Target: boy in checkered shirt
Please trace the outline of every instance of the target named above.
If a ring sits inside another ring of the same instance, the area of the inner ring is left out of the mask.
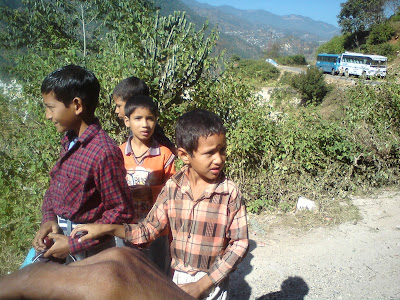
[[[214,114],[204,110],[195,110],[185,114],[179,118],[176,127],[176,142],[179,156],[186,165],[168,181],[158,197],[157,201],[145,219],[137,225],[108,225],[89,224],[78,227],[71,233],[86,232],[80,239],[81,243],[89,239],[95,239],[105,234],[123,237],[135,244],[141,244],[153,240],[169,225],[173,239],[171,245],[171,267],[175,270],[173,281],[189,294],[198,299],[228,299],[229,275],[246,255],[248,247],[248,236],[246,214],[241,193],[235,183],[226,178],[222,170],[226,159],[226,130],[220,118]]]
[[[100,241],[88,241],[84,243],[79,243],[77,238],[73,238],[69,235],[76,224],[87,223],[109,223],[120,224],[132,221],[134,214],[134,207],[130,200],[130,191],[125,179],[126,174],[122,153],[113,140],[105,133],[95,115],[95,111],[99,98],[100,84],[93,73],[77,65],[68,65],[54,71],[44,79],[41,89],[47,119],[53,123],[58,132],[65,134],[61,142],[61,150],[60,157],[50,173],[50,185],[45,194],[42,209],[42,222],[33,241],[33,247],[46,258],[70,258],[72,254],[75,261],[95,254],[104,249],[115,246],[115,240],[109,237],[100,239]],[[46,237],[53,239],[55,243],[49,249],[45,242]]]

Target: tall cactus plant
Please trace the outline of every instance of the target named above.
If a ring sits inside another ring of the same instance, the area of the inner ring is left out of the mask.
[[[158,100],[161,111],[169,108],[173,105],[181,104],[183,100],[182,95],[184,90],[189,88],[194,85],[198,81],[202,74],[204,69],[208,68],[215,58],[211,58],[210,54],[218,38],[218,33],[216,29],[211,30],[210,34],[206,37],[206,31],[208,27],[208,23],[204,24],[200,31],[196,31],[193,24],[187,22],[185,12],[174,12],[174,14],[167,17],[161,16],[157,13],[153,22],[153,26],[145,26],[148,30],[142,32],[141,40],[143,51],[141,60],[144,68],[144,74],[151,87],[153,96]]]

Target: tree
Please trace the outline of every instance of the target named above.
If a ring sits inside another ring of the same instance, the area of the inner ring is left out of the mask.
[[[317,51],[316,52],[317,54],[321,53],[325,53],[338,54],[345,52],[345,48],[344,47],[346,38],[344,34],[340,36],[334,36],[332,39],[318,47]]]
[[[382,44],[390,40],[395,33],[395,29],[392,26],[388,21],[379,24],[373,27],[369,35],[367,40],[367,44],[378,45],[378,44]]]
[[[373,25],[381,22],[385,19],[384,14],[384,8],[385,0],[349,0],[346,2],[341,4],[341,10],[338,16],[339,22],[339,26],[341,27],[342,33],[346,34],[347,33],[353,35],[356,45],[359,46],[359,37],[365,32],[369,31]]]
[[[176,12],[172,15],[165,17],[159,16],[158,11],[154,19],[143,19],[142,24],[145,25],[141,30],[140,36],[142,53],[140,59],[142,73],[144,78],[150,85],[153,96],[159,101],[159,109],[166,110],[183,102],[182,93],[187,89],[196,84],[202,75],[204,70],[208,69],[212,66],[215,59],[208,59],[211,51],[216,42],[218,35],[217,30],[212,30],[208,37],[204,36],[209,23],[204,24],[200,31],[196,31],[193,23],[188,24],[184,13]]]
[[[154,9],[150,2],[145,0],[127,1],[96,1],[58,0],[45,1],[24,0],[21,7],[16,9],[6,6],[0,6],[0,21],[5,25],[0,35],[1,46],[7,49],[36,48],[59,50],[79,46],[83,55],[85,48],[95,51],[98,49],[98,42],[104,38],[104,33],[114,30],[119,26],[123,24],[125,28],[125,35],[133,38],[138,30],[138,17],[144,14],[148,16]]]
[[[112,106],[109,100],[109,96],[116,84],[125,77],[135,75],[145,80],[150,87],[152,96],[158,101],[161,112],[160,119],[161,124],[173,119],[167,110],[173,106],[178,106],[184,102],[183,93],[197,83],[203,74],[215,65],[216,58],[208,57],[218,37],[218,32],[214,29],[206,36],[207,23],[200,30],[196,31],[194,25],[187,22],[185,14],[176,12],[173,16],[163,17],[156,13],[150,1],[142,0],[111,0],[93,1],[61,0],[42,1],[26,0],[23,7],[17,10],[6,7],[0,7],[1,21],[6,27],[0,36],[1,49],[9,50],[6,57],[13,67],[9,70],[13,76],[34,83],[30,92],[37,94],[37,87],[44,76],[53,70],[65,64],[74,63],[83,65],[94,72],[99,79],[102,87],[101,101],[97,111],[104,128],[113,135],[119,135],[120,129],[116,124]]]
[[[274,42],[268,46],[263,52],[264,57],[267,58],[271,58],[275,59],[283,54],[281,53],[282,49],[282,45],[278,42]]]

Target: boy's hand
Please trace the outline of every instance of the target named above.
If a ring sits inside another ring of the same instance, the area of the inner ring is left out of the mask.
[[[178,285],[181,289],[193,297],[197,299],[199,299],[206,290],[213,285],[213,283],[211,279],[210,279],[208,275],[206,275],[196,282],[183,284],[184,285]]]
[[[110,224],[86,224],[82,225],[79,225],[75,227],[71,233],[71,238],[74,238],[79,237],[78,242],[83,242],[87,240],[94,239],[94,240],[108,233]],[[78,236],[83,235],[80,237]]]
[[[54,240],[54,244],[44,253],[44,257],[48,259],[51,255],[52,256],[56,258],[63,258],[67,257],[70,252],[70,247],[68,241],[68,237],[62,234],[50,233],[48,236],[49,238]]]
[[[41,225],[37,233],[36,234],[32,244],[36,251],[41,251],[47,248],[43,241],[46,236],[50,233],[58,233],[59,229],[59,227],[56,221],[47,221]]]

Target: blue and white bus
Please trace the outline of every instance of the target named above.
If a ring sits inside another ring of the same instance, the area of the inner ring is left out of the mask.
[[[363,77],[367,77],[376,76],[385,77],[387,72],[387,57],[378,55],[366,54],[350,52],[342,53],[341,58],[339,72],[340,75],[344,75],[347,77],[351,75],[355,75]]]
[[[341,58],[341,54],[334,54],[320,53],[322,54],[318,54],[317,58],[316,67],[324,72],[333,74],[334,75],[339,73],[339,67]]]

